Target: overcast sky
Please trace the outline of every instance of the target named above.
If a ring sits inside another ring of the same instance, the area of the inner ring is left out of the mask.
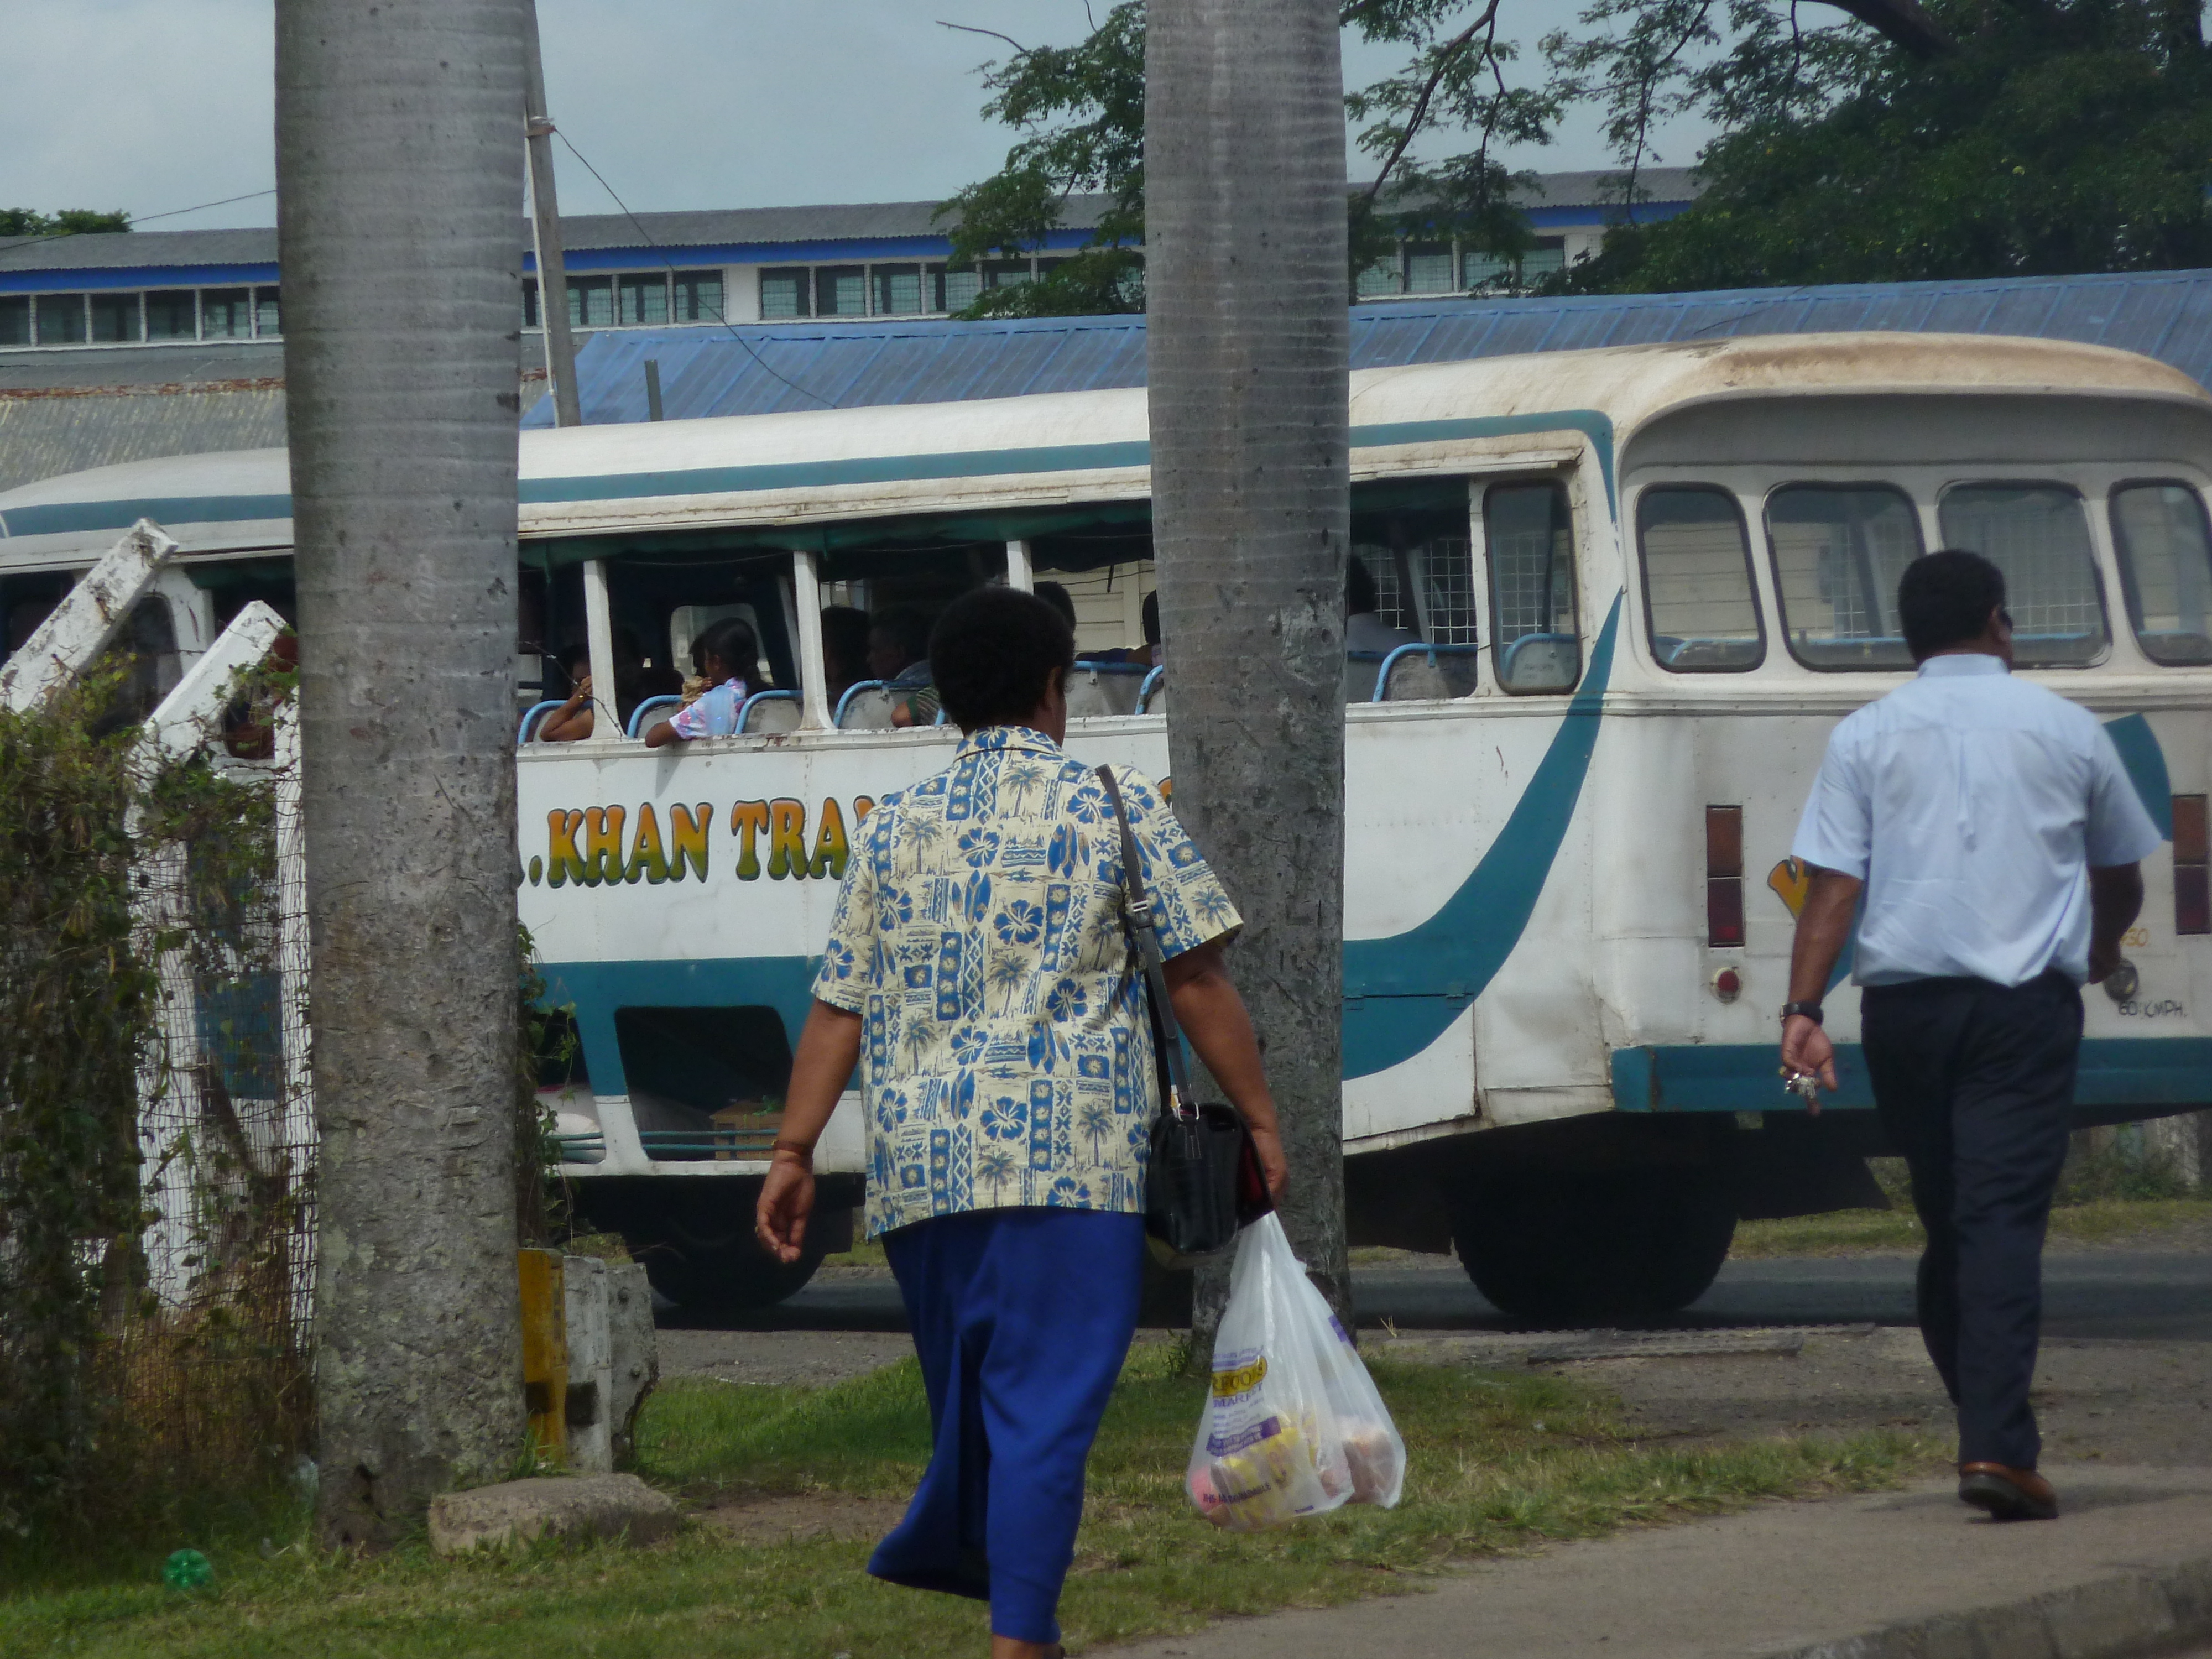
[[[563,131],[636,210],[940,198],[994,169],[1010,135],[981,118],[977,65],[1006,50],[994,40],[938,27],[937,18],[1003,31],[1028,45],[1079,40],[1087,26],[1080,0],[539,0],[550,109]],[[272,0],[16,0],[8,9],[8,58],[18,67],[0,104],[0,207],[124,209],[141,219],[272,186]],[[1612,165],[1587,117],[1551,147],[1504,156],[1513,165],[1560,171]],[[273,224],[273,198],[266,196],[149,222],[149,229]],[[1530,64],[1538,35],[1571,21],[1579,0],[1504,0]],[[568,212],[612,211],[605,193],[562,153],[560,194]],[[1395,68],[1395,54],[1347,45],[1346,79],[1362,84]],[[1660,135],[1664,161],[1687,163],[1704,133],[1692,127]],[[69,73],[21,73],[32,64],[81,66]]]

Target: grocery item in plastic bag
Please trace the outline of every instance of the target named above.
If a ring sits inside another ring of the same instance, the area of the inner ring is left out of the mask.
[[[1270,1214],[1246,1228],[1239,1242],[1228,1304],[1217,1334],[1212,1386],[1187,1469],[1187,1490],[1199,1510],[1215,1524],[1233,1530],[1258,1530],[1358,1502],[1394,1506],[1401,1491],[1406,1453],[1402,1442],[1348,1334],[1303,1272],[1276,1216]]]

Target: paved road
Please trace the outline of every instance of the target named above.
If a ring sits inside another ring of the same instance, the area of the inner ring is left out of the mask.
[[[2212,1254],[2103,1250],[2050,1254],[2045,1263],[2045,1335],[2053,1338],[2212,1342]],[[1674,1322],[1693,1326],[1911,1324],[1913,1260],[1904,1255],[1841,1259],[1781,1259],[1729,1262],[1707,1295]],[[901,1332],[905,1325],[895,1285],[887,1276],[825,1277],[777,1308],[744,1316],[701,1316],[664,1306],[659,1321],[665,1328]],[[1363,1326],[1438,1331],[1500,1329],[1509,1325],[1455,1267],[1423,1265],[1364,1269],[1354,1283]]]

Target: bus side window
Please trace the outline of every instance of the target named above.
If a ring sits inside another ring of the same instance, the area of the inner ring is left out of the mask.
[[[1744,672],[1764,660],[1764,627],[1755,596],[1747,537],[1735,496],[1714,486],[1685,485],[1646,488],[1639,496],[1638,521],[1649,631],[1654,656],[1662,668],[1676,672]]]
[[[2195,489],[2185,484],[2153,483],[2118,488],[2111,496],[2111,518],[2130,621],[2146,654],[2154,661],[2171,665],[2203,665],[2212,662],[2212,536],[2208,536],[2205,506]]]
[[[1571,690],[1581,673],[1571,520],[1565,489],[1558,482],[1498,484],[1486,490],[1483,502],[1485,537],[1490,575],[1495,671],[1501,688],[1512,694]]]
[[[1956,485],[1944,492],[1938,514],[1945,545],[1979,552],[1996,565],[2004,576],[2008,609],[2013,617],[2014,660],[2021,667],[2081,666],[2094,661],[2105,650],[2108,636],[2084,503],[2075,489],[2059,484],[1993,483]]]
[[[1792,653],[1808,667],[1821,670],[1905,669],[1912,665],[1895,610],[1899,583],[1905,568],[1921,551],[1917,515],[1910,499],[1899,489],[1879,484],[1805,484],[1779,488],[1767,498],[1766,523],[1784,636]]]

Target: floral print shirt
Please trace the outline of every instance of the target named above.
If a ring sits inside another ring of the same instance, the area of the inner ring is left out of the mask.
[[[1095,772],[1033,729],[994,726],[969,735],[948,769],[881,800],[858,828],[813,994],[864,1019],[860,1073],[869,1176],[866,1230],[869,1237],[935,1216],[994,1207],[1052,1206],[1139,1213],[1158,1084],[1142,975],[1124,927],[1121,845],[1110,802]],[[1152,783],[1132,769],[1115,769],[1167,957],[1235,932],[1242,919]]]

